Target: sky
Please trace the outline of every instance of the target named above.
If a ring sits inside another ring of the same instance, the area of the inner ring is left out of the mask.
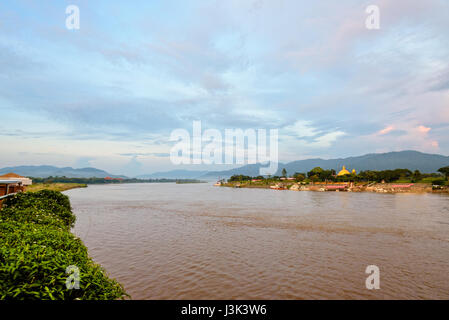
[[[170,133],[179,128],[191,131],[193,121],[201,121],[203,127],[223,131],[228,128],[279,130],[279,162],[311,158],[335,158],[390,151],[411,150],[449,155],[449,0],[412,0],[272,1],[254,0],[124,1],[89,0],[53,1],[8,1],[0,1],[0,167],[23,165],[46,165],[101,168],[115,174],[135,175],[175,169],[208,170],[228,169],[223,165],[174,165],[168,156],[173,145]],[[366,29],[366,7],[377,4],[380,11],[380,29]],[[77,5],[80,13],[80,28],[71,30],[66,27],[68,5]]]

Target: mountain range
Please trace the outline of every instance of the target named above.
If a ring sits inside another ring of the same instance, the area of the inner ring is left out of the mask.
[[[424,153],[416,151],[407,150],[405,151],[382,153],[375,153],[352,157],[332,159],[323,159],[319,158],[313,159],[299,160],[283,164],[279,163],[276,175],[280,176],[283,168],[285,168],[289,176],[297,172],[301,172],[305,173],[316,167],[320,167],[323,169],[334,169],[338,172],[343,166],[350,170],[354,169],[358,172],[365,170],[385,170],[401,168],[412,170],[419,170],[424,173],[430,173],[437,172],[438,169],[445,166],[449,166],[449,157],[441,155]],[[228,177],[237,174],[255,176],[259,175],[260,164],[253,164],[230,170],[211,172],[207,173],[206,177]]]
[[[442,167],[449,166],[449,157],[441,155],[424,153],[416,151],[401,151],[399,152],[375,153],[352,157],[333,159],[323,159],[319,158],[313,159],[299,160],[283,164],[279,162],[278,169],[275,175],[280,175],[284,167],[290,176],[296,172],[307,172],[316,167],[320,167],[324,169],[334,169],[337,171],[341,169],[343,165],[350,170],[354,169],[358,172],[365,170],[386,170],[391,169],[404,168],[412,170],[419,170],[424,173],[430,173],[435,172]],[[86,168],[76,169],[69,167],[60,168],[52,166],[19,166],[0,169],[0,175],[12,172],[25,176],[35,177],[64,176],[73,178],[82,177],[94,177],[103,178],[108,176],[125,178],[127,176],[113,175],[103,170],[92,168]],[[142,179],[172,178],[187,179],[207,179],[226,178],[238,174],[253,176],[258,176],[261,164],[250,164],[234,169],[222,171],[175,170],[148,174],[143,174],[136,177]]]
[[[44,165],[40,166],[24,166],[8,167],[0,169],[0,175],[12,172],[16,173],[23,176],[42,178],[45,178],[51,176],[56,177],[56,176],[60,177],[64,176],[70,178],[89,178],[93,177],[102,178],[110,176],[116,178],[127,178],[123,176],[112,175],[106,171],[94,168],[83,168],[77,169],[70,167],[65,167],[61,168],[53,166]]]
[[[286,170],[292,174],[295,172],[307,172],[318,166],[324,169],[334,169],[338,171],[344,165],[350,170],[354,169],[358,172],[366,170],[385,170],[401,168],[412,170],[418,170],[424,173],[431,173],[436,172],[440,168],[449,165],[449,157],[436,154],[430,154],[414,151],[399,151],[401,152],[378,153],[368,154],[361,156],[327,160],[319,159],[312,159],[295,161],[288,163],[284,166]],[[278,176],[282,169],[281,166],[278,171]]]

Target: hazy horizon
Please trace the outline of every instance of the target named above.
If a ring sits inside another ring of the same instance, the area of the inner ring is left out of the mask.
[[[143,171],[127,177],[137,177],[147,175],[158,174],[166,172],[185,171],[209,172],[224,171],[232,169],[240,168],[245,166],[248,164],[240,165],[211,165],[201,169],[197,165],[191,164],[193,165],[186,165],[174,166],[173,169],[152,171],[144,172]],[[303,160],[337,160],[344,159],[361,157],[369,155],[378,154],[384,154],[398,152],[421,152],[414,150],[401,150],[399,151],[395,151],[384,153],[370,153],[359,155],[354,155],[347,157],[325,158],[315,158],[299,159],[283,163],[280,162],[279,165],[286,165],[292,162]],[[50,164],[44,164],[40,165],[20,165],[16,166],[0,167],[0,170],[3,170],[7,168],[22,167],[20,166],[28,167],[32,167],[47,166],[60,168],[87,169],[95,169],[102,170],[114,175],[126,175],[122,173],[118,172],[109,172],[103,168],[95,167],[77,167],[65,166],[63,167],[53,166]],[[449,155],[438,154],[434,153],[423,153],[426,154],[440,156],[449,157]],[[211,169],[213,167],[219,168],[217,170]],[[410,170],[414,170],[414,168],[409,168]],[[256,164],[260,164],[259,162]]]

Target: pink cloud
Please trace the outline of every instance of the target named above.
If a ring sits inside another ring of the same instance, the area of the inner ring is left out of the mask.
[[[430,127],[426,127],[422,125],[421,124],[418,128],[418,130],[422,133],[427,134],[431,129]]]
[[[378,132],[381,135],[383,135],[388,133],[392,131],[395,128],[392,126],[387,126],[387,127],[383,129]]]

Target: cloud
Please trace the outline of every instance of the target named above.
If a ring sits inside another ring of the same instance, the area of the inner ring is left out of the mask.
[[[387,136],[391,138],[402,136],[407,134],[407,131],[405,130],[395,130],[394,126],[388,126],[383,129],[377,132],[378,135],[383,136]]]
[[[313,137],[318,135],[319,131],[315,128],[314,129],[310,121],[303,121],[299,120],[294,123],[294,124],[286,126],[284,129],[288,135],[293,135],[297,137],[298,138]]]
[[[340,137],[341,137],[347,134],[346,133],[342,131],[334,131],[336,132],[331,132],[323,135],[315,139],[315,142],[310,143],[309,145],[311,145],[315,147],[320,147],[324,148],[328,147]]]
[[[394,127],[393,126],[389,126],[379,131],[379,132],[380,135],[384,135],[392,131],[393,129],[394,131]]]
[[[424,134],[430,133],[428,132],[432,129],[430,127],[426,127],[422,125],[421,125],[417,127],[418,131]]]
[[[95,160],[95,158],[89,157],[81,157],[79,158],[78,158],[75,164],[75,168],[81,168],[92,167],[91,161],[94,160]]]
[[[282,151],[293,158],[308,155],[336,157],[385,150],[409,149],[434,150],[449,154],[449,113],[447,109],[449,101],[449,23],[446,16],[449,9],[448,1],[432,0],[425,2],[418,0],[377,1],[381,11],[381,30],[366,30],[364,24],[368,2],[349,0],[333,3],[326,1],[245,1],[231,0],[208,3],[203,1],[175,2],[141,2],[132,7],[123,2],[110,3],[79,1],[83,21],[79,32],[69,32],[60,17],[65,3],[36,5],[26,1],[0,3],[0,84],[1,138],[12,142],[3,149],[13,151],[29,148],[28,140],[40,138],[43,149],[50,149],[55,140],[68,145],[79,143],[77,151],[84,156],[65,155],[73,163],[99,163],[92,144],[113,142],[117,159],[102,162],[120,170],[125,155],[146,166],[152,161],[165,161],[170,132],[177,128],[191,129],[192,120],[202,120],[204,127],[222,130],[229,128],[280,128]],[[137,162],[132,162],[126,171],[138,170]]]
[[[143,167],[144,167],[142,163],[137,160],[137,157],[132,157],[130,161],[123,166],[122,167],[120,172],[128,176],[133,176],[137,175],[142,172]]]

